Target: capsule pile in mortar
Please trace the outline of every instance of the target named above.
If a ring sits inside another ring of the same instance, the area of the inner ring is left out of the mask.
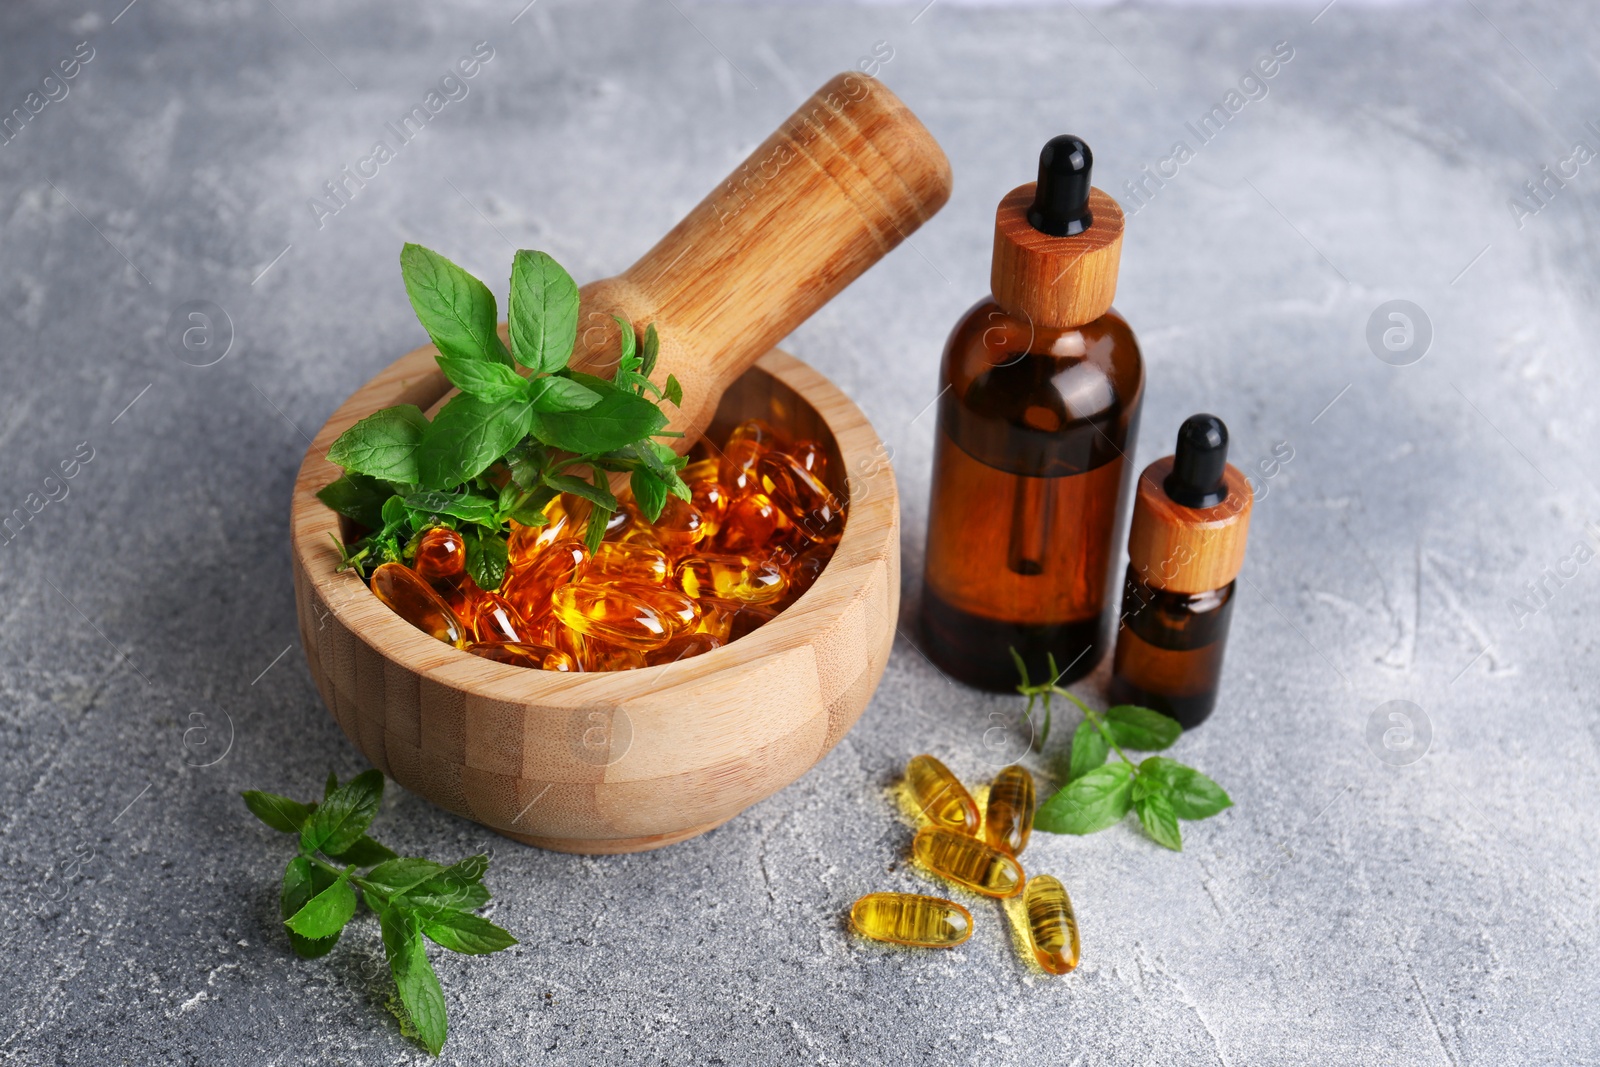
[[[681,474],[692,495],[688,502],[670,496],[656,522],[647,522],[624,493],[597,549],[591,554],[581,540],[590,504],[567,494],[549,504],[546,526],[512,526],[507,575],[498,591],[481,590],[465,572],[465,542],[457,531],[439,525],[423,531],[411,542],[412,565],[390,562],[375,569],[369,584],[379,599],[416,627],[449,644],[497,662],[553,671],[608,671],[662,665],[710,651],[758,628],[800,597],[818,578],[843,534],[845,504],[827,487],[827,452],[813,441],[787,441],[761,420],[747,420],[732,431],[720,450],[699,444]]]

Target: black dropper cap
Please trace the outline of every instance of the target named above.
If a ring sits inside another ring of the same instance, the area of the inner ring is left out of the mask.
[[[1193,415],[1184,421],[1178,433],[1173,468],[1162,485],[1166,493],[1175,502],[1188,508],[1209,508],[1221,503],[1229,496],[1225,480],[1228,445],[1228,431],[1222,420],[1216,416],[1202,413]]]
[[[1088,205],[1091,185],[1092,151],[1082,139],[1072,135],[1060,135],[1047,142],[1040,154],[1035,198],[1026,215],[1028,223],[1036,230],[1057,237],[1077,235],[1088,229],[1093,221]]]

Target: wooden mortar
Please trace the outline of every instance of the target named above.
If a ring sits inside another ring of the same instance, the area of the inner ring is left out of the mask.
[[[686,446],[713,425],[720,435],[745,418],[763,417],[788,433],[820,441],[829,454],[829,487],[848,501],[847,522],[834,556],[814,586],[774,620],[730,645],[669,666],[592,674],[541,672],[492,662],[449,647],[411,626],[376,599],[355,572],[338,572],[341,520],[314,495],[340,474],[325,452],[343,430],[379,408],[407,402],[429,409],[450,391],[429,344],[402,357],[350,397],[319,431],[297,476],[291,519],[292,557],[300,633],[312,675],[335,720],[372,763],[409,790],[521,842],[569,852],[628,852],[660,847],[707,831],[798,778],[845,734],[863,711],[886,665],[899,609],[898,498],[885,450],[859,409],[820,374],[772,346],[936,211],[949,196],[949,164],[927,131],[886,88],[861,74],[834,78],[751,154],[750,158],[627,272],[584,287],[575,366],[604,375],[617,350],[615,312],[640,327],[654,321],[662,339],[657,381],[674,372],[685,388],[684,406],[672,422]]]

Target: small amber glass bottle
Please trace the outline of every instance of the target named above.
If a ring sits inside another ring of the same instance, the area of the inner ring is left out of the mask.
[[[1243,561],[1253,496],[1248,479],[1226,462],[1228,437],[1224,423],[1213,415],[1200,414],[1188,418],[1180,428],[1175,455],[1153,462],[1140,477],[1129,537],[1129,556],[1111,686],[1112,701],[1149,707],[1175,718],[1186,730],[1206,720],[1215,705],[1232,608],[1235,580]]]
[[[991,690],[1010,690],[1019,680],[1008,649],[1021,653],[1032,679],[1046,678],[1051,655],[1065,683],[1094,669],[1105,651],[1114,599],[1113,546],[1125,509],[1143,385],[1143,363],[1133,331],[1112,308],[1124,221],[1116,201],[1090,184],[1092,153],[1080,139],[1062,135],[1041,151],[1038,180],[1011,191],[998,206],[991,278],[992,294],[969,310],[949,336],[942,363],[921,615],[925,651],[938,666],[962,682]]]

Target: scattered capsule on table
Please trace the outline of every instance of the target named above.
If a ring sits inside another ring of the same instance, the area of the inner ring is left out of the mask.
[[[857,900],[851,910],[851,924],[861,934],[871,939],[916,947],[948,948],[960,945],[970,937],[973,926],[971,913],[959,903],[937,897],[893,892],[881,892],[866,895]]]
[[[709,596],[752,604],[770,603],[782,597],[788,585],[778,564],[741,555],[719,554],[691,555],[679,563],[675,572],[677,582],[687,595],[697,598]]]
[[[696,631],[680,634],[659,648],[645,654],[646,664],[652,666],[659,666],[700,655],[722,646],[723,642],[710,633]]]
[[[577,583],[560,586],[551,595],[552,610],[560,621],[577,632],[610,643],[646,650],[665,644],[673,635],[676,628],[666,616],[641,598],[634,589],[625,589],[616,584]]]
[[[466,559],[465,541],[458,532],[447,527],[433,527],[424,531],[417,539],[413,564],[414,570],[423,578],[431,583],[456,577],[464,572]]]
[[[1036,875],[1028,881],[1024,899],[1031,948],[1039,965],[1049,974],[1064,975],[1075,969],[1080,959],[1080,938],[1074,911],[1068,894],[1060,881],[1051,875]]]
[[[536,621],[549,613],[554,590],[574,580],[587,562],[588,554],[581,542],[564,540],[552,544],[530,564],[514,569],[500,591],[522,614],[528,622]]]
[[[968,835],[977,834],[980,824],[980,814],[977,804],[956,776],[940,761],[931,755],[922,754],[909,761],[905,773],[906,782],[922,815],[937,827]]]
[[[582,669],[574,658],[563,651],[532,643],[494,642],[469,644],[465,651],[492,661],[522,667],[564,672],[578,671]]]
[[[993,781],[985,804],[984,821],[984,838],[990,846],[1014,856],[1019,855],[1027,845],[1030,836],[1035,799],[1035,787],[1032,775],[1020,765],[1012,765],[1003,769]]]
[[[591,558],[585,573],[586,578],[604,577],[633,579],[656,584],[666,583],[671,571],[671,565],[665,552],[658,548],[630,541],[605,541],[600,544]]]
[[[917,862],[934,873],[983,895],[999,898],[1013,897],[1024,889],[1025,874],[1016,859],[966,834],[925,826],[917,834],[913,842],[913,855]]]
[[[438,639],[459,647],[466,642],[466,632],[457,616],[435,590],[414,571],[400,563],[388,562],[376,568],[370,581],[370,587],[379,600],[412,625]]]
[[[474,601],[470,618],[470,627],[475,641],[481,643],[519,643],[527,641],[530,635],[528,626],[520,611],[502,596],[492,592],[480,592]]]

